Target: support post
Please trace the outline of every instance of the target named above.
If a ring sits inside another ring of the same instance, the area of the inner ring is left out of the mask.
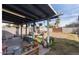
[[[33,39],[35,39],[35,34],[34,36],[35,28],[35,22],[33,22]]]
[[[50,37],[49,32],[49,23],[50,19],[48,19],[47,22],[47,42],[49,46],[49,41]]]
[[[24,25],[21,25],[21,39],[22,37],[22,26]]]
[[[16,35],[19,36],[19,25],[17,25],[16,28]]]
[[[26,37],[27,35],[27,23],[26,25]]]

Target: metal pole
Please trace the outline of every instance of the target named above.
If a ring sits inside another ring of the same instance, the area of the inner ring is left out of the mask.
[[[35,39],[35,34],[34,36],[35,28],[35,22],[33,22],[33,39]]]
[[[47,23],[47,43],[49,44],[50,35],[49,34],[49,22],[50,20],[48,18]]]
[[[17,25],[16,28],[16,35],[19,36],[19,25]]]
[[[27,23],[26,25],[26,37],[27,35]]]
[[[22,26],[24,25],[21,25],[21,39],[22,37]]]

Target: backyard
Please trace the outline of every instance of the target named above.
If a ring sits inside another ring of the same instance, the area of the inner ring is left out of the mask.
[[[56,39],[55,40],[56,43],[55,46],[52,47],[48,53],[45,54],[47,55],[79,55],[79,42],[77,42],[73,40],[63,39],[58,39],[60,38]]]

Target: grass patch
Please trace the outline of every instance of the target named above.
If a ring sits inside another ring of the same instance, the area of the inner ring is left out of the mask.
[[[79,42],[77,42],[73,40],[63,39],[58,39],[58,38],[53,41],[56,42],[54,46],[52,46],[49,52],[45,54],[48,55],[71,55],[76,54],[74,55],[79,54]]]

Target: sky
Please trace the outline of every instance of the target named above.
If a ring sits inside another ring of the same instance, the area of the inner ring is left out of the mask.
[[[64,14],[60,16],[61,21],[60,22],[59,26],[61,26],[61,27],[71,23],[76,22],[77,19],[79,14],[79,4],[51,4],[54,9],[57,13],[62,13]],[[55,21],[55,20],[52,19],[51,23]]]

